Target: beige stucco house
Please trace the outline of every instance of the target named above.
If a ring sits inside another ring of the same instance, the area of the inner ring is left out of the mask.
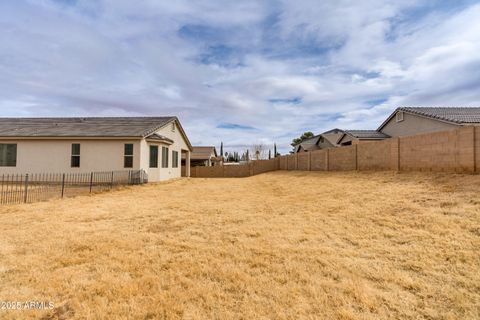
[[[161,181],[181,177],[181,161],[183,153],[187,164],[186,175],[190,176],[190,155],[192,147],[177,117],[90,117],[88,118],[0,118],[0,174],[25,173],[65,173],[134,170],[144,170],[148,175],[148,181]]]
[[[470,107],[402,107],[396,109],[381,125],[377,130],[391,137],[416,135],[417,134],[455,129],[467,125],[480,125],[480,108]]]

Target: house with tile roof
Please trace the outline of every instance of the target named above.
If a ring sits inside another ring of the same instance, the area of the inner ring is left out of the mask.
[[[335,128],[336,129],[329,130],[321,134],[315,136],[311,138],[303,140],[303,141],[297,144],[293,145],[295,153],[300,152],[304,152],[324,149],[333,148],[338,146],[337,142],[339,138],[343,134],[343,130]]]
[[[212,166],[218,164],[222,162],[223,157],[218,157],[216,149],[214,146],[193,146],[191,154],[191,166]]]
[[[88,117],[84,118],[0,118],[0,174],[53,173],[79,173],[104,171],[143,170],[147,173],[149,181],[160,181],[180,177],[182,153],[187,163],[187,175],[189,177],[191,146],[188,138],[177,117]]]
[[[337,143],[339,146],[343,146],[355,144],[364,142],[377,141],[383,140],[389,138],[389,136],[383,133],[376,130],[344,130],[343,135],[339,139]]]
[[[377,131],[392,137],[402,136],[406,136],[439,131],[444,131],[457,128],[468,125],[480,125],[480,107],[400,107],[395,110],[380,126]]]

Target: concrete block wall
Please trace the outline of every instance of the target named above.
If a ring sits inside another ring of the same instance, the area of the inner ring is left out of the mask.
[[[287,170],[296,170],[297,160],[296,155],[288,155],[284,157],[288,158],[287,159]]]
[[[328,169],[328,155],[329,151],[327,150],[315,150],[317,151],[313,151],[310,153],[311,157],[311,163],[310,170],[313,171],[327,171]]]
[[[310,152],[305,152],[301,153],[297,153],[296,155],[297,157],[297,170],[309,171],[310,169]]]
[[[475,169],[474,154],[474,140],[475,128],[470,126],[454,130],[424,134],[406,137],[401,137],[399,142],[400,166],[400,171],[418,171],[473,172]]]
[[[357,169],[356,158],[356,153],[357,145],[352,145],[350,146],[341,147],[337,148],[329,149],[328,157],[329,169],[331,171],[344,171],[355,170]]]
[[[357,170],[391,170],[393,166],[392,162],[397,154],[392,154],[395,150],[397,140],[391,139],[382,141],[363,143],[357,145]],[[392,144],[395,146],[392,149]]]
[[[474,153],[475,161],[475,170],[476,172],[480,172],[480,126],[475,126],[477,127],[474,127],[474,143],[475,155]]]
[[[283,156],[268,160],[254,161],[247,165],[241,166],[197,167],[192,168],[191,173],[192,177],[243,177],[276,170],[336,171],[358,170],[424,171],[463,172],[467,173],[480,172],[480,126],[467,126],[454,130],[416,135],[407,137],[393,138],[381,141],[364,143],[331,149],[313,151]]]

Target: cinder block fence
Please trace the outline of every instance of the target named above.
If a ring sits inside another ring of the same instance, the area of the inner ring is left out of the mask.
[[[192,177],[246,177],[269,171],[282,170],[325,171],[385,171],[389,170],[396,171],[422,171],[471,173],[480,172],[480,126],[467,126],[460,129],[388,139],[376,142],[366,142],[344,147],[306,152],[283,156],[268,160],[253,161],[247,165],[235,166],[201,167],[192,168]]]

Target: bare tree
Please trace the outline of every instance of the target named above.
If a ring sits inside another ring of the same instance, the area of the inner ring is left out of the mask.
[[[265,145],[261,143],[257,143],[252,146],[252,158],[256,160],[265,159],[267,150],[266,149]]]

